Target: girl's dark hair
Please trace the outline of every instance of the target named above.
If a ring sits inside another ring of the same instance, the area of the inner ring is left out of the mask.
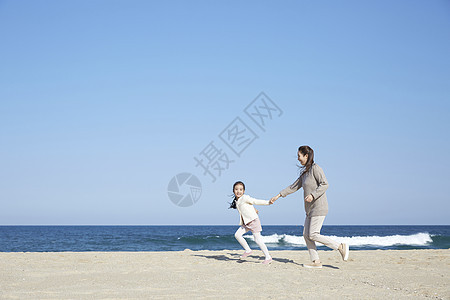
[[[230,208],[237,209],[236,205],[237,199],[235,195],[234,194],[234,188],[238,185],[242,185],[245,192],[245,185],[242,181],[238,181],[234,183],[233,188],[233,194],[234,198],[232,202],[231,201],[229,209]]]
[[[306,145],[298,147],[298,150],[303,156],[308,155],[308,158],[306,163],[304,166],[300,167],[301,175],[299,176],[302,176],[310,171],[311,168],[314,163],[314,152],[312,148]]]

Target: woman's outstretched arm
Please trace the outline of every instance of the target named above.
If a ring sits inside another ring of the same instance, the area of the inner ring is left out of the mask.
[[[301,178],[299,177],[295,182],[284,189],[277,195],[271,198],[270,202],[271,204],[273,203],[281,197],[286,197],[286,196],[299,190],[302,186]]]

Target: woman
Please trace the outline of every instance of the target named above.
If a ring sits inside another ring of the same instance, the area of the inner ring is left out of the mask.
[[[327,198],[325,193],[328,187],[328,183],[323,171],[318,165],[314,163],[314,150],[308,146],[301,146],[298,150],[298,159],[302,166],[301,172],[299,178],[291,185],[284,189],[276,196],[271,199],[269,203],[274,203],[278,198],[283,197],[295,192],[303,186],[306,216],[303,234],[312,262],[311,264],[304,264],[303,266],[309,268],[323,268],[318,255],[315,242],[321,243],[332,249],[339,251],[344,261],[347,261],[349,253],[349,246],[344,243],[340,244],[326,236],[321,235],[320,231],[328,211],[328,207]]]

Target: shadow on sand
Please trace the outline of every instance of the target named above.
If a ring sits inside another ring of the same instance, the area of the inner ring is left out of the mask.
[[[217,260],[220,261],[234,261],[238,263],[259,263],[261,262],[256,262],[252,260],[241,259],[239,258],[240,254],[234,253],[227,253],[227,255],[202,255],[196,254],[192,256],[194,256]],[[272,257],[273,261],[278,263],[291,264],[297,265],[302,267],[304,265],[293,261],[293,260],[289,259]],[[258,259],[260,260],[261,261],[265,260],[263,256],[253,255],[251,255],[247,258]],[[330,265],[323,265],[323,268],[339,269],[340,268]]]
[[[194,256],[207,258],[208,259],[213,259],[221,261],[234,261],[238,263],[259,263],[261,262],[256,262],[253,260],[241,259],[239,258],[240,254],[234,253],[227,253],[227,255],[222,254],[220,255],[206,255],[194,254]],[[291,259],[284,258],[272,257],[273,261],[278,263],[287,264],[293,264],[301,267],[304,265],[302,264],[297,263]],[[255,255],[251,255],[247,258],[253,259],[257,259],[261,261],[265,260],[264,259],[264,256]],[[328,265],[323,265],[324,268],[339,269],[339,268],[334,266]]]
[[[197,255],[192,255],[194,256],[206,258],[208,259],[212,259],[220,261],[234,261],[238,263],[257,263],[257,262],[245,260],[240,259],[239,256],[240,255],[234,255],[238,257],[235,258],[224,255],[201,255],[195,254]],[[248,257],[254,257],[256,256],[252,255]],[[229,254],[232,255],[234,254]]]

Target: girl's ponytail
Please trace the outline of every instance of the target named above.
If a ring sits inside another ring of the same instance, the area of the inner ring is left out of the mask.
[[[236,205],[237,199],[236,201],[236,196],[230,204],[230,207],[228,208],[237,209]]]

